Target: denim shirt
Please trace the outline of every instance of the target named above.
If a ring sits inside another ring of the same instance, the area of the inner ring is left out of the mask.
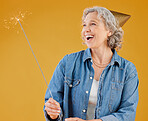
[[[139,82],[138,78],[137,71],[133,63],[121,57],[117,54],[116,50],[112,50],[113,54],[111,61],[106,67],[103,71],[100,77],[98,90],[97,95],[97,106],[96,104],[94,119],[101,119],[104,121],[135,121],[136,110],[138,101],[138,86]],[[62,118],[59,118],[55,120],[65,120],[65,118],[73,117],[77,117],[86,120],[87,109],[89,100],[89,96],[94,75],[94,70],[92,66],[93,61],[91,55],[91,50],[92,49],[88,48],[82,51],[66,55],[59,63],[56,68],[50,82],[49,87],[52,93],[54,99],[59,102],[62,110],[60,114]],[[44,112],[46,121],[53,121],[47,114],[45,110],[45,105],[44,107]],[[45,97],[45,103],[51,96],[48,89],[47,89]]]

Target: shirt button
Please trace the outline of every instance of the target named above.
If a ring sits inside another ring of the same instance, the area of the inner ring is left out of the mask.
[[[88,91],[85,92],[88,94]]]
[[[92,79],[92,77],[89,78]]]
[[[68,86],[72,87],[72,84],[71,84]]]
[[[92,62],[92,58],[90,61]]]
[[[84,108],[83,112],[85,113],[86,111]]]

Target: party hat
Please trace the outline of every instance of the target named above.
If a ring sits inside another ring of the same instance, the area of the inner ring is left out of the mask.
[[[110,10],[110,11],[115,17],[118,21],[119,22],[119,26],[122,27],[131,16],[131,15],[126,14],[114,11]]]

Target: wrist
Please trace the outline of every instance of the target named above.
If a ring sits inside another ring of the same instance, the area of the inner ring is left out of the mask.
[[[57,120],[59,116],[53,116],[49,115],[46,111],[46,114],[47,118],[51,120],[52,121],[56,120],[55,121]]]
[[[91,120],[86,120],[89,121],[104,121],[101,119],[93,119]]]
[[[55,120],[58,119],[58,116],[51,116],[49,115],[51,119]]]

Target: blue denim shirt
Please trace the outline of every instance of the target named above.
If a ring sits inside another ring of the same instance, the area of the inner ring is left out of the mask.
[[[111,61],[103,71],[100,77],[98,91],[97,95],[98,97],[96,106],[95,111],[94,119],[101,119],[104,121],[134,121],[135,119],[137,103],[138,103],[138,86],[139,82],[138,78],[137,71],[133,63],[121,57],[117,54],[116,50],[113,50],[113,55]],[[61,115],[62,119],[56,119],[65,121],[64,120],[69,117],[77,117],[81,118],[85,120],[86,118],[88,104],[89,100],[89,96],[94,75],[94,70],[92,66],[93,60],[92,62],[91,51],[88,47],[88,49],[78,52],[67,55],[60,61],[56,68],[52,78],[50,82],[49,87],[52,93],[54,99],[59,102],[61,107],[62,111]],[[47,88],[45,99],[45,103],[51,96],[50,94]],[[44,107],[44,112],[46,120],[47,121],[51,120],[47,114],[45,110],[45,105]]]

